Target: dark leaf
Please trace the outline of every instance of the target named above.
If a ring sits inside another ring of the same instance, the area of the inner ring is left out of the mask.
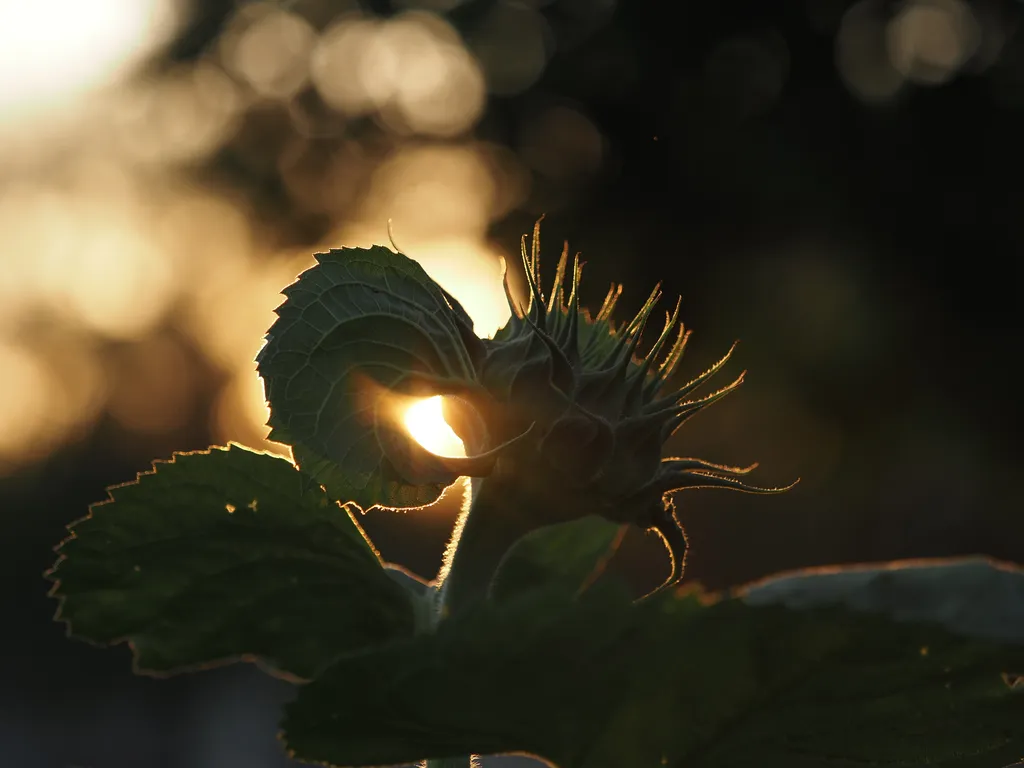
[[[523,536],[503,557],[491,585],[491,596],[498,601],[514,595],[547,587],[564,590],[570,594],[576,593],[596,579],[624,531],[624,527],[597,516],[592,515],[573,521],[542,527]]]
[[[48,576],[57,582],[52,593],[61,599],[57,618],[68,623],[71,635],[98,643],[131,642],[138,671],[157,674],[255,655],[277,670],[307,679],[341,653],[414,633],[414,607],[402,587],[386,575],[377,555],[348,510],[337,505],[284,459],[234,446],[176,455],[171,461],[155,463],[154,471],[141,474],[136,482],[111,488],[109,500],[92,506],[88,516],[70,525],[71,536],[59,546],[60,559]]]
[[[992,768],[1009,764],[1024,754],[1024,694],[1009,683],[1024,666],[1024,634],[986,631],[955,632],[960,623],[918,613],[902,621],[895,600],[863,612],[829,602],[800,611],[727,596],[713,601],[692,591],[662,593],[637,605],[600,581],[574,601],[563,590],[522,593],[501,604],[487,603],[443,622],[437,632],[340,659],[316,681],[302,688],[287,714],[284,737],[299,758],[343,765],[376,765],[458,754],[527,751],[567,768],[737,768],[833,768],[861,766]],[[927,570],[892,570],[890,585],[899,593],[904,576],[928,592],[957,593],[956,565],[936,564]],[[1006,615],[1020,611],[1021,571],[989,566],[988,584],[1003,598],[989,602],[988,609]],[[946,595],[943,612],[964,607],[974,599],[970,586],[958,597]]]

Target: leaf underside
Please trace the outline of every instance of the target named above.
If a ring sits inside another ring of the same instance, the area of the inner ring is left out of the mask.
[[[413,608],[403,588],[385,573],[377,555],[348,510],[340,507],[284,459],[234,446],[178,455],[130,483],[110,489],[110,500],[92,506],[88,516],[70,525],[71,536],[59,546],[60,559],[48,576],[56,582],[53,592],[60,600],[57,618],[68,623],[70,635],[98,643],[131,642],[138,672],[158,674],[255,655],[276,671],[308,679],[342,653],[413,633]]]
[[[430,461],[399,425],[396,394],[451,394],[473,381],[473,358],[467,343],[480,343],[472,333],[472,323],[465,311],[428,276],[417,262],[377,245],[369,249],[346,248],[316,255],[318,263],[284,290],[286,300],[277,310],[278,316],[256,361],[271,409],[271,438],[292,446],[296,463],[335,497],[367,509],[373,506],[398,507],[422,506],[435,501],[459,475],[435,468],[436,478],[410,483],[408,472],[399,472],[381,446],[380,430],[390,430],[390,441],[405,444],[423,461]]]
[[[661,594],[635,605],[611,584],[600,582],[574,601],[563,590],[520,593],[499,604],[489,603],[443,622],[437,632],[342,658],[301,691],[287,712],[283,736],[298,758],[348,766],[406,763],[425,757],[526,751],[566,768],[674,767],[679,768],[834,768],[872,766],[999,768],[1024,757],[1024,692],[1007,683],[1024,668],[1024,634],[993,642],[984,627],[969,637],[930,621],[892,621],[893,605],[858,611],[828,601],[796,611],[769,598],[754,606],[741,595],[712,601],[692,591]],[[1014,601],[1024,582],[1022,572],[987,566],[1006,601]],[[933,565],[933,605],[939,605],[937,591],[951,588],[946,565]],[[958,595],[955,587],[936,610],[948,614],[971,600],[970,590]],[[929,573],[907,571],[908,580],[927,584]],[[1021,602],[1008,602],[1003,611],[1020,610]]]

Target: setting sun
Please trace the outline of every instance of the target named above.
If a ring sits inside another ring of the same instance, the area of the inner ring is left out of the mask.
[[[406,427],[415,440],[428,450],[438,455],[453,457],[465,457],[465,450],[462,442],[444,419],[442,409],[442,397],[436,396],[416,402],[405,411],[403,420]]]

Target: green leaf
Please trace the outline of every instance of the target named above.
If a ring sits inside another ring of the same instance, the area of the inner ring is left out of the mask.
[[[496,600],[505,600],[514,595],[546,587],[561,588],[572,594],[584,588],[597,577],[624,532],[624,527],[598,516],[592,515],[577,520],[543,527],[527,533],[505,554],[493,578],[490,594]]]
[[[995,625],[946,623],[970,633],[966,636],[916,615],[904,621],[897,601],[874,601],[875,610],[856,611],[830,600],[801,611],[774,604],[754,605],[741,594],[713,599],[693,591],[668,591],[634,605],[603,580],[574,600],[561,590],[524,592],[503,603],[484,603],[442,622],[437,632],[342,658],[300,693],[287,712],[283,736],[298,758],[353,766],[404,763],[427,757],[524,751],[538,755],[564,768],[733,768],[750,764],[765,768],[835,768],[938,765],[947,768],[1000,768],[1024,755],[1024,692],[1007,683],[1024,669],[1024,634],[998,632],[1000,643],[989,637]],[[994,608],[1008,615],[1024,610],[1019,597],[1024,581],[1021,571],[989,565],[989,583],[1002,598]],[[892,583],[913,582],[929,593],[958,591],[958,578],[941,563],[926,570],[891,570]],[[970,584],[956,597],[945,597],[943,611],[966,610],[974,598]],[[362,692],[358,700],[344,694],[353,688]]]
[[[1024,642],[1024,579],[1011,566],[983,558],[967,558],[936,565],[927,563],[827,568],[776,576],[748,586],[743,591],[743,600],[752,605],[781,604],[793,609],[803,609],[826,605],[844,605],[858,611],[881,612],[900,621],[935,621],[962,635],[1009,642]]]
[[[610,594],[608,585],[598,584],[576,601],[561,590],[514,596],[501,605],[481,601],[439,624],[437,632],[354,656],[329,668],[320,679],[300,689],[297,699],[287,707],[283,731],[286,744],[297,759],[349,766],[405,764],[421,758],[493,753],[516,750],[544,754],[545,738],[561,727],[584,722],[588,702],[571,687],[605,664],[607,654],[624,645],[634,622],[627,596]],[[345,696],[344,690],[360,690],[358,702]],[[601,636],[586,642],[594,628]],[[619,683],[628,682],[628,676],[619,675]],[[599,715],[604,707],[596,706],[592,712]],[[560,727],[558,717],[570,717]]]
[[[402,587],[386,575],[377,555],[349,511],[332,501],[283,458],[234,446],[176,455],[131,483],[110,489],[110,499],[92,506],[88,515],[70,526],[71,536],[59,546],[60,559],[48,576],[56,582],[52,593],[61,600],[57,618],[68,623],[71,635],[104,644],[130,642],[138,672],[160,673],[252,656],[289,675],[308,678],[342,653],[414,633],[413,607]]]
[[[434,502],[461,471],[418,447],[400,424],[401,395],[459,394],[474,386],[474,358],[482,353],[481,341],[472,333],[472,322],[457,301],[436,284],[415,261],[377,245],[369,249],[341,249],[315,255],[318,263],[283,291],[287,299],[277,310],[278,318],[268,332],[267,342],[257,359],[271,411],[272,439],[291,445],[298,465],[337,498],[354,502],[366,510],[375,505],[394,507],[422,506]]]

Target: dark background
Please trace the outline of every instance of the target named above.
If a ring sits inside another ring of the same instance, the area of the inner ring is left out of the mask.
[[[687,576],[716,589],[800,566],[979,553],[1024,563],[1018,391],[1020,257],[1024,248],[1024,40],[1019,2],[774,2],[669,3],[652,0],[571,0],[402,4],[366,0],[362,15],[386,17],[413,6],[436,10],[452,27],[437,34],[479,62],[488,91],[481,114],[451,129],[418,123],[415,111],[331,108],[313,85],[258,87],[238,67],[222,66],[244,104],[214,141],[150,164],[121,158],[141,189],[203,190],[207,200],[228,200],[250,248],[244,271],[261,275],[264,302],[314,249],[345,244],[346,225],[393,215],[398,241],[429,242],[449,220],[421,222],[387,194],[371,216],[361,204],[374,196],[373,174],[405,150],[470,147],[492,181],[491,201],[474,235],[488,254],[517,255],[519,238],[543,212],[548,274],[563,238],[588,261],[584,298],[599,303],[610,280],[624,281],[623,314],[636,308],[654,282],[683,297],[682,320],[695,330],[686,370],[696,374],[740,338],[732,373],[749,370],[743,389],[690,422],[674,439],[672,451],[738,465],[759,460],[758,481],[771,485],[803,478],[794,491],[776,498],[697,490],[677,499],[692,544]],[[39,361],[75,383],[82,349],[105,385],[89,416],[43,443],[28,430],[22,443],[0,442],[0,583],[5,618],[0,647],[0,767],[249,768],[284,765],[272,733],[287,687],[241,667],[164,681],[132,678],[127,649],[97,650],[65,638],[42,576],[66,524],[154,459],[232,438],[252,443],[262,435],[223,417],[267,323],[244,326],[242,363],[223,363],[207,344],[207,331],[248,301],[248,282],[213,298],[206,328],[181,321],[191,305],[179,297],[141,331],[124,333],[35,305],[10,318],[2,339],[44,350]],[[358,7],[326,0],[238,8],[232,1],[197,1],[179,10],[179,27],[117,87],[154,84],[153,136],[173,114],[159,112],[160,83],[194,65],[221,67],[226,39],[272,12],[297,17],[318,35]],[[373,512],[363,522],[385,556],[432,577],[458,507],[455,492],[436,508],[405,513]],[[20,180],[57,185],[94,144],[75,138],[96,128],[83,117],[37,161],[0,165],[0,188],[14,201]],[[202,257],[190,279],[200,285],[232,247],[217,209],[176,223]],[[638,584],[654,585],[668,570],[655,542],[638,530],[625,541],[619,564]],[[11,288],[39,256],[31,245],[44,233],[32,229],[25,240],[2,240],[1,281]],[[466,195],[439,200],[457,230]],[[0,366],[0,391],[17,382]],[[368,229],[383,243],[380,219]]]

